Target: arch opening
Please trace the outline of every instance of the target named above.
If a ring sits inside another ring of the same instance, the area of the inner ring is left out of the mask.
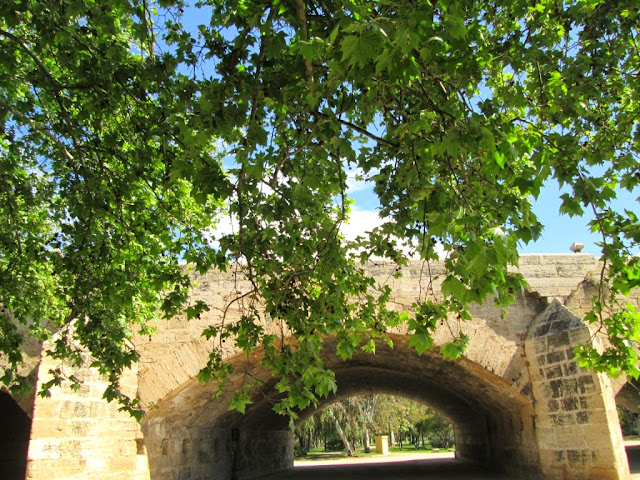
[[[366,394],[353,396],[334,403],[315,413],[303,422],[298,422],[294,431],[295,436],[294,453],[296,459],[303,458],[308,460],[334,458],[344,456],[360,456],[374,453],[386,455],[391,452],[403,452],[419,451],[423,453],[435,451],[440,453],[440,449],[453,450],[455,443],[453,425],[441,415],[427,405],[402,397],[380,394]]]
[[[335,372],[338,389],[337,394],[320,400],[316,406],[301,412],[299,423],[336,401],[357,395],[378,393],[405,397],[430,406],[449,420],[454,426],[457,457],[461,460],[476,463],[488,468],[530,478],[539,468],[532,401],[527,394],[517,390],[508,382],[476,363],[464,358],[453,361],[444,359],[436,352],[428,352],[420,356],[408,346],[408,337],[399,334],[394,340],[394,349],[380,344],[375,354],[356,353],[352,359],[345,362],[330,353],[335,352],[329,340],[323,356],[324,364]],[[231,381],[227,391],[218,399],[212,399],[212,386],[200,384],[194,379],[170,394],[143,422],[152,478],[175,478],[176,455],[181,458],[181,478],[226,478],[249,479],[265,473],[288,469],[293,466],[294,433],[289,429],[289,419],[275,414],[271,408],[279,395],[275,388],[275,383],[254,359],[238,356],[236,372],[251,370],[251,375],[265,380],[262,387],[252,393],[252,402],[244,415],[226,411],[231,392],[240,385],[241,375]]]
[[[624,439],[628,439],[636,444],[640,435],[640,382],[632,379],[627,379],[617,393],[615,399],[619,420],[622,435]],[[638,445],[633,446],[638,449]]]

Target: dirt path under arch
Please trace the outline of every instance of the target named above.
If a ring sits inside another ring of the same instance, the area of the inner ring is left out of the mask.
[[[293,470],[263,477],[259,480],[405,480],[520,480],[511,476],[490,471],[474,465],[470,465],[457,461],[451,452],[443,453],[409,453],[393,454],[383,457],[356,457],[327,460],[297,461]],[[632,474],[631,479],[640,480],[640,442],[627,443],[626,448]]]

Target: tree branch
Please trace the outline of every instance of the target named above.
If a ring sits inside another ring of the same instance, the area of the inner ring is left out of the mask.
[[[18,111],[10,105],[1,100],[0,99],[0,104],[4,107],[8,109],[13,115],[31,126],[34,130],[42,133],[53,142],[56,144],[63,154],[69,161],[74,161],[73,157],[64,144],[48,129],[40,126],[32,119],[22,113]]]
[[[252,97],[252,103],[249,121],[247,128],[247,138],[250,131],[251,130],[257,114],[257,105],[260,87],[260,77],[265,55],[265,40],[261,34],[260,48],[256,63],[256,67]],[[275,16],[276,10],[271,4],[269,14],[265,22],[265,26],[270,27]]]
[[[370,132],[363,128],[345,120],[343,120],[337,117],[332,118],[342,125],[347,127],[358,132],[376,142],[387,146],[395,149],[399,149],[400,145],[380,137]],[[313,114],[322,118],[329,119],[333,119],[328,115],[318,111],[314,111]]]
[[[271,183],[271,187],[275,188],[277,184],[277,179],[279,172],[288,158],[295,156],[308,146],[312,138],[318,123],[316,123],[308,134],[303,143],[299,148],[292,152],[287,152],[276,167],[273,176]]]
[[[296,0],[296,9],[297,17],[303,32],[304,41],[308,41],[308,29],[305,6],[304,5],[303,0]],[[305,58],[304,61],[305,67],[305,71],[307,83],[310,87],[314,82],[313,73],[313,67],[309,59]]]

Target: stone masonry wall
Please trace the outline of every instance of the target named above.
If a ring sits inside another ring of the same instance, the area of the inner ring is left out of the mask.
[[[572,480],[587,479],[615,479],[628,478],[629,473],[611,385],[607,377],[580,368],[573,356],[573,349],[579,342],[589,342],[590,332],[586,325],[562,305],[556,301],[542,314],[530,331],[526,344],[527,357],[530,364],[533,394],[535,399],[536,427],[544,479]]]
[[[73,374],[84,382],[78,391],[73,391],[66,386],[53,388],[49,398],[37,398],[34,407],[30,442],[28,451],[26,480],[149,480],[149,475],[143,440],[138,423],[125,412],[118,411],[119,404],[106,402],[102,397],[106,384],[96,371],[88,367],[73,370]],[[121,385],[123,392],[134,396],[137,389],[137,370],[131,370],[124,374]],[[59,367],[50,357],[44,357],[39,367],[37,387],[50,379],[49,369]]]
[[[168,478],[183,480],[214,480],[218,479],[247,480],[273,472],[285,470],[293,464],[293,431],[257,430],[246,430],[235,428],[214,428],[206,426],[169,427],[162,421],[148,422],[144,427],[145,435],[149,440],[149,462],[151,478],[163,479]]]

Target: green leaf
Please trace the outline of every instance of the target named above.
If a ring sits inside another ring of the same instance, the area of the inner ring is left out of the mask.
[[[504,168],[506,164],[506,159],[505,155],[501,152],[497,150],[493,150],[493,158],[496,163],[500,168],[504,169]]]
[[[364,67],[373,55],[374,49],[370,39],[359,35],[347,35],[341,40],[342,61],[346,61],[348,65]]]
[[[433,339],[426,331],[422,330],[414,333],[410,335],[409,340],[409,347],[414,348],[419,355],[423,354],[427,349],[431,349],[433,345]]]
[[[337,349],[336,353],[343,359],[341,360],[347,360],[351,358],[355,352],[355,347],[349,338],[341,338],[338,342]]]
[[[449,14],[445,14],[444,19],[444,23],[448,33],[455,39],[462,39],[466,37],[466,29],[464,19],[460,17],[453,15]]]
[[[390,48],[386,48],[376,57],[375,62],[376,66],[375,67],[376,74],[381,75],[386,71],[391,72],[394,68],[397,62],[397,55],[395,51]]]
[[[246,409],[247,405],[252,403],[249,394],[249,389],[245,387],[240,391],[236,391],[233,395],[229,406],[229,410],[234,410],[244,414]]]
[[[508,238],[504,231],[501,227],[492,227],[487,230],[487,234],[495,241],[497,241],[505,245],[509,244],[508,243]]]
[[[336,393],[337,389],[337,385],[335,381],[335,374],[330,371],[325,370],[316,377],[316,383],[315,390],[316,394],[327,398],[330,393]]]
[[[195,318],[200,318],[202,313],[206,312],[210,310],[209,306],[204,302],[198,299],[194,304],[190,306],[185,310],[187,315],[187,321]]]
[[[440,287],[445,298],[452,297],[458,299],[464,299],[466,295],[467,290],[464,284],[457,278],[449,274]]]
[[[440,348],[440,352],[444,358],[449,359],[454,359],[458,358],[466,351],[469,341],[469,337],[465,334],[460,334],[460,336],[453,341],[443,344]]]
[[[363,351],[368,352],[366,353],[374,354],[376,350],[376,345],[375,340],[372,339],[361,347]]]

